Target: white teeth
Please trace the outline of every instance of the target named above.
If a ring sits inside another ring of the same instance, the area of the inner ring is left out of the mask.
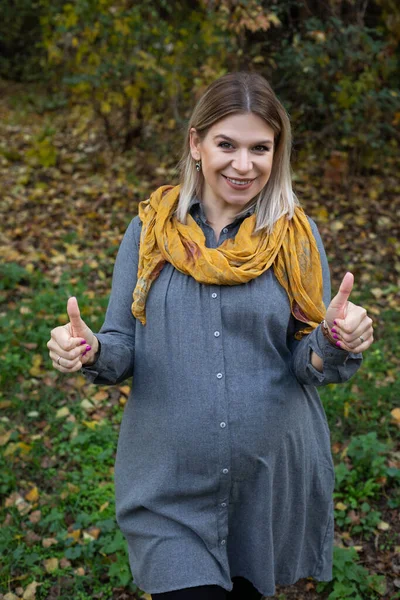
[[[252,181],[251,179],[249,180],[244,181],[240,180],[230,179],[232,178],[227,177],[228,181],[229,181],[236,185],[246,185]]]

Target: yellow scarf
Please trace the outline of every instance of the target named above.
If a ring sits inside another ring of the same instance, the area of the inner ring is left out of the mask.
[[[188,214],[186,224],[179,222],[174,214],[178,202],[180,186],[161,186],[148,199],[139,204],[139,216],[142,222],[139,256],[137,284],[133,293],[132,313],[144,326],[146,322],[145,309],[146,299],[153,281],[157,278],[166,262],[170,263],[178,270],[203,284],[224,285],[242,284],[259,276],[273,265],[275,275],[288,294],[292,313],[298,320],[309,324],[295,335],[297,339],[310,332],[324,319],[325,309],[322,298],[323,292],[322,273],[318,248],[308,220],[303,210],[298,206],[291,221],[284,215],[276,222],[270,236],[262,231],[252,236],[257,216],[253,214],[243,220],[235,237],[224,241],[219,247],[214,249],[206,247],[204,233],[193,218]]]

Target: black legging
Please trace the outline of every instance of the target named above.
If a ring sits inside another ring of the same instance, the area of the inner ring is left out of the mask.
[[[207,585],[188,588],[157,594],[151,594],[152,600],[259,600],[263,597],[248,580],[242,577],[233,577],[233,590],[229,593],[222,587],[215,585]]]

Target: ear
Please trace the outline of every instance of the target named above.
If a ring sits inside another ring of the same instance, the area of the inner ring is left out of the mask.
[[[191,154],[193,159],[197,161],[201,159],[200,148],[201,140],[195,128],[193,126],[190,130],[190,148]]]

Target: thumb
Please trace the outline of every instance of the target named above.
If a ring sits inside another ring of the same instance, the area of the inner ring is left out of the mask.
[[[78,304],[76,297],[69,297],[67,304],[67,311],[70,321],[72,333],[72,337],[84,337],[87,329],[86,325],[80,316],[80,312]]]
[[[330,307],[342,312],[344,318],[344,310],[347,304],[348,300],[353,288],[354,281],[354,277],[351,272],[347,272],[344,277],[340,285],[339,290],[336,296],[332,299]]]

